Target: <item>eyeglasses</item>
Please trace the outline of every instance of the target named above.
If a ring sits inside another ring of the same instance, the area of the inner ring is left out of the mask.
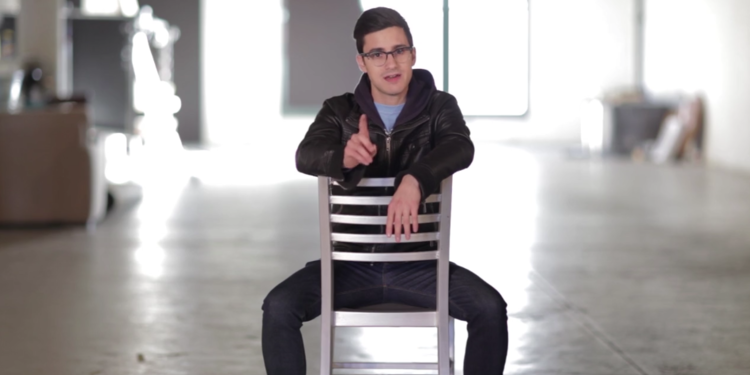
[[[359,54],[370,61],[377,67],[383,66],[386,63],[388,55],[392,55],[394,60],[400,63],[407,62],[411,54],[407,53],[412,51],[414,47],[410,46],[411,47],[400,47],[390,52],[377,51]]]

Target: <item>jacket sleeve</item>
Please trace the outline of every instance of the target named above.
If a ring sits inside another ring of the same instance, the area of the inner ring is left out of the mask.
[[[359,166],[345,173],[343,165],[345,145],[341,143],[342,130],[330,105],[327,101],[317,115],[297,149],[296,154],[296,165],[299,172],[313,176],[325,176],[339,182],[346,188],[356,186],[363,173],[363,166]]]
[[[459,171],[469,167],[473,160],[474,154],[474,145],[470,138],[470,132],[466,124],[457,102],[454,96],[447,94],[448,98],[439,111],[435,122],[434,137],[434,148],[427,154],[396,177],[395,186],[398,186],[405,175],[412,175],[419,183],[423,202],[430,195],[436,193],[439,189],[441,182],[448,177]]]

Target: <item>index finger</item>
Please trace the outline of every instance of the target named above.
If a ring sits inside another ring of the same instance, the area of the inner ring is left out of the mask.
[[[360,118],[359,127],[359,135],[363,137],[369,144],[370,142],[369,129],[368,127],[367,116],[363,113]]]

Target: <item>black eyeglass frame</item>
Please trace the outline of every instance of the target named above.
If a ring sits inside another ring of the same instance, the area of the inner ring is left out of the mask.
[[[409,51],[407,52],[411,52],[415,49],[414,45],[410,46],[399,47],[390,52],[380,51],[362,53],[358,54],[363,57],[368,59],[374,63],[376,63],[371,55],[374,54],[385,54],[385,58],[383,60],[382,64],[375,66],[380,66],[384,65],[387,60],[389,54],[396,61],[396,52],[405,50],[404,52]]]

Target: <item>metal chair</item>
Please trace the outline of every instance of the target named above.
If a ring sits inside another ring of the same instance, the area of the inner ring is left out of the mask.
[[[439,223],[437,232],[411,234],[410,241],[402,237],[401,242],[419,242],[438,241],[438,250],[431,251],[396,253],[361,253],[332,251],[332,241],[355,243],[395,243],[395,236],[340,233],[332,233],[331,224],[336,223],[367,225],[386,225],[386,216],[367,216],[331,214],[331,205],[389,205],[392,196],[382,196],[372,197],[331,195],[332,179],[319,176],[319,205],[321,236],[321,262],[322,290],[321,375],[331,375],[336,369],[417,370],[431,370],[440,375],[454,374],[454,320],[448,315],[449,247],[452,176],[442,182],[440,192],[427,198],[426,203],[439,203],[439,214],[419,215],[419,223]],[[339,311],[333,311],[333,260],[360,262],[395,262],[437,260],[437,293],[436,310],[422,310],[407,306],[394,304],[377,305],[355,310],[348,309]],[[333,363],[333,340],[336,327],[436,327],[438,331],[438,363],[375,363],[371,362]],[[360,181],[358,187],[393,187],[394,178],[371,178]]]

